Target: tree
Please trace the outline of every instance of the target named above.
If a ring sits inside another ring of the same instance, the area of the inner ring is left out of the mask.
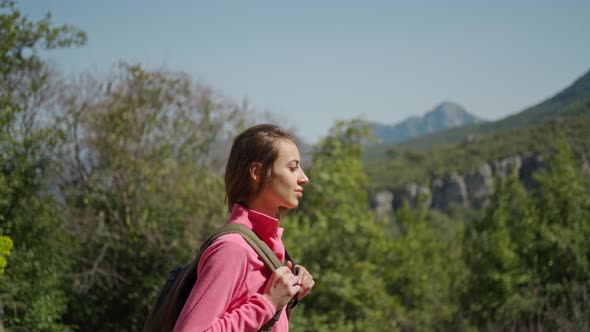
[[[581,173],[571,147],[564,135],[560,134],[554,147],[554,152],[548,159],[548,168],[537,175],[536,180],[539,185],[532,198],[534,215],[538,223],[534,251],[535,259],[535,270],[538,281],[537,287],[541,289],[539,296],[543,299],[541,309],[535,313],[542,317],[548,329],[560,329],[570,325],[572,330],[579,330],[590,325],[590,305],[584,295],[590,291],[588,284],[590,277],[590,222],[590,190],[587,179]],[[553,312],[556,307],[561,316],[555,317]]]
[[[313,168],[309,171],[310,185],[305,190],[305,199],[301,203],[300,208],[283,223],[286,230],[285,241],[293,256],[302,262],[314,276],[317,284],[293,316],[292,325],[294,329],[308,331],[344,331],[393,330],[397,328],[392,314],[400,305],[388,293],[382,277],[386,268],[381,261],[387,247],[382,222],[370,211],[366,191],[366,177],[362,168],[362,144],[368,133],[367,126],[360,121],[339,122],[331,129],[330,134],[315,149],[313,156]]]
[[[587,327],[590,310],[586,295],[588,291],[587,281],[590,277],[590,247],[587,240],[590,235],[590,192],[587,181],[582,175],[567,141],[562,135],[557,141],[547,163],[548,167],[535,176],[537,185],[532,192],[526,193],[523,187],[514,176],[499,184],[486,211],[486,215],[481,222],[474,223],[468,230],[467,240],[468,254],[467,261],[473,276],[469,284],[469,293],[463,303],[478,325],[501,329],[520,329],[541,328],[551,330],[576,331]]]
[[[419,196],[417,209],[410,209],[407,203],[396,212],[389,230],[391,235],[383,262],[388,268],[383,276],[390,294],[398,299],[402,307],[395,316],[402,330],[409,331],[435,330],[440,331],[465,329],[466,325],[460,318],[459,298],[463,291],[463,287],[468,276],[468,272],[463,262],[460,227],[448,234],[436,227],[444,222],[460,223],[460,220],[442,221],[435,214],[431,215],[426,204],[427,197]]]
[[[498,182],[492,198],[483,218],[471,224],[467,231],[466,242],[467,263],[472,271],[469,290],[464,297],[465,312],[470,312],[475,325],[500,324],[499,328],[506,328],[505,324],[517,323],[536,302],[536,298],[526,291],[535,283],[534,260],[534,250],[536,221],[531,211],[530,201],[523,186],[516,177],[515,173],[507,178]]]
[[[64,273],[68,264],[65,254],[65,240],[61,227],[61,220],[56,210],[53,197],[47,195],[47,187],[44,180],[51,167],[50,156],[60,137],[59,131],[49,127],[43,121],[46,117],[43,108],[51,97],[51,86],[47,84],[51,77],[49,69],[39,55],[38,51],[80,45],[86,41],[84,33],[70,26],[54,27],[49,14],[42,20],[33,22],[22,16],[12,1],[1,1],[0,6],[0,94],[0,233],[10,237],[14,244],[0,288],[1,325],[8,329],[44,331],[65,331],[68,327],[61,323],[61,316],[65,310]]]
[[[60,191],[64,198],[64,208],[71,230],[78,240],[75,252],[76,263],[73,277],[72,301],[77,310],[70,311],[68,321],[85,331],[139,331],[158,290],[174,265],[189,261],[202,240],[225,219],[222,169],[229,139],[244,123],[245,109],[230,102],[206,86],[194,84],[186,74],[159,70],[148,71],[140,66],[122,63],[107,80],[102,81],[86,75],[70,83],[63,91],[58,108],[63,111],[60,118],[67,136],[67,143],[61,153]]]

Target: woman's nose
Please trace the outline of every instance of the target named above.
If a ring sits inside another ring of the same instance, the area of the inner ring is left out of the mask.
[[[298,181],[300,185],[303,185],[309,183],[309,179],[303,171],[301,173],[302,176],[298,179],[300,180]]]

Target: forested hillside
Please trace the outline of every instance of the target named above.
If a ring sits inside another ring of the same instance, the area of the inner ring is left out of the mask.
[[[590,113],[545,122],[519,129],[510,130],[500,133],[487,135],[470,142],[450,143],[435,145],[425,149],[414,149],[403,146],[393,146],[383,147],[385,152],[378,157],[374,155],[370,156],[371,160],[366,160],[366,170],[371,180],[370,185],[371,190],[376,190],[399,187],[411,182],[426,183],[434,178],[447,176],[453,173],[466,173],[477,168],[485,163],[517,155],[524,156],[537,154],[547,156],[555,151],[551,144],[562,132],[578,157],[590,151]]]

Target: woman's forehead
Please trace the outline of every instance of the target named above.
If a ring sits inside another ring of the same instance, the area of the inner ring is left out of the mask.
[[[285,139],[280,139],[278,142],[278,154],[277,161],[280,160],[283,162],[297,161],[298,162],[300,161],[300,157],[299,152],[297,145],[293,142],[289,140]]]

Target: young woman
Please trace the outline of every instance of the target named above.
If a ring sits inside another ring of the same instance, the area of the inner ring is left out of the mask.
[[[204,251],[197,268],[198,279],[175,325],[174,332],[191,331],[259,331],[278,311],[282,311],[272,330],[276,332],[288,331],[289,326],[285,306],[296,295],[300,301],[314,286],[313,276],[303,267],[297,266],[295,275],[291,263],[271,273],[251,246],[239,234],[227,234],[218,238]],[[272,250],[281,262],[285,259],[285,249],[281,239],[283,230],[280,226],[280,219],[288,209],[297,207],[299,199],[303,196],[303,186],[309,182],[301,167],[300,154],[293,138],[277,126],[265,124],[249,128],[235,138],[225,172],[226,200],[231,213],[226,223],[242,224],[255,232]]]

